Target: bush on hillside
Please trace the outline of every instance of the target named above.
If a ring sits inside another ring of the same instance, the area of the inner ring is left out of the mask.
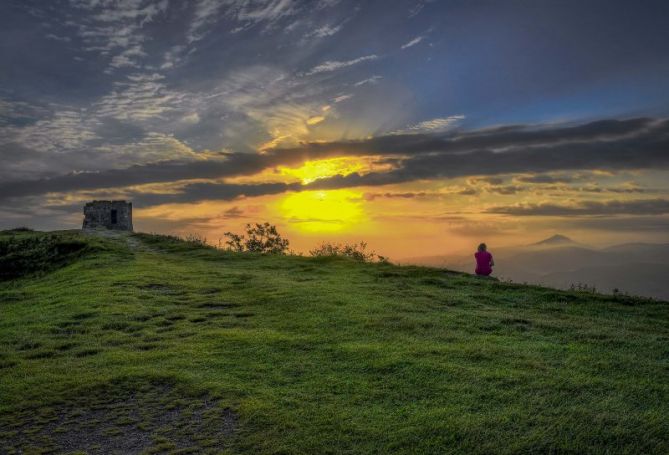
[[[278,232],[276,227],[267,222],[263,223],[246,224],[245,230],[247,235],[243,235],[227,232],[224,235],[229,239],[225,242],[228,250],[239,252],[249,252],[267,254],[284,254],[288,251],[289,241],[281,236]]]
[[[597,293],[597,290],[595,286],[591,286],[585,283],[578,282],[577,284],[571,283],[569,290],[577,292],[592,293],[592,294]]]
[[[388,262],[388,258],[383,256],[378,255],[372,251],[367,251],[367,242],[362,242],[351,244],[337,244],[324,242],[319,246],[308,253],[314,257],[336,257],[334,256],[346,257],[361,262]]]
[[[68,235],[51,234],[45,235],[22,237],[12,236],[0,239],[0,280],[7,280],[34,273],[46,271],[55,267],[65,265],[79,255],[88,245],[85,241]]]

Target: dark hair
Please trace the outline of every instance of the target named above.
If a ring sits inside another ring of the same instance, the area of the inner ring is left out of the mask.
[[[485,243],[481,243],[478,247],[478,251],[480,252],[481,251],[486,251],[487,249],[487,245]]]

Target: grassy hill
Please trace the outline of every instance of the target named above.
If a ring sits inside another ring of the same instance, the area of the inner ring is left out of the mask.
[[[0,237],[0,352],[0,453],[272,453],[669,453],[669,305],[664,302],[572,292],[497,282],[431,268],[357,263],[341,258],[315,258],[228,253],[164,237],[144,235],[96,237],[74,232],[42,233],[4,231]]]

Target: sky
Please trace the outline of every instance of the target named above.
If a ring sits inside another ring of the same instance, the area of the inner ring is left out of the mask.
[[[493,0],[394,0],[390,1],[302,0],[4,0],[0,10],[0,229],[27,226],[39,229],[79,229],[84,202],[96,199],[132,200],[136,231],[201,235],[214,244],[228,231],[240,232],[246,223],[267,221],[276,224],[296,252],[305,252],[323,242],[366,241],[374,251],[394,259],[471,251],[483,240],[493,247],[530,243],[557,233],[596,245],[630,242],[669,242],[669,1]]]

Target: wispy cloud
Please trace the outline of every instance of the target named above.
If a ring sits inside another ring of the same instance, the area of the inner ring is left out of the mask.
[[[335,103],[339,103],[349,99],[353,97],[353,95],[349,94],[346,94],[335,97],[333,100]]]
[[[99,124],[97,120],[87,116],[85,111],[76,110],[70,107],[61,107],[47,117],[39,120],[25,127],[19,127],[11,125],[0,128],[1,135],[0,144],[12,142],[18,143],[28,148],[43,152],[64,153],[78,150],[88,141],[97,137],[94,131],[95,127]]]
[[[70,37],[66,36],[59,36],[52,33],[50,33],[45,35],[46,38],[49,39],[57,41],[66,42],[70,42],[72,41]]]
[[[356,65],[363,62],[376,60],[380,57],[374,54],[369,55],[346,61],[327,61],[320,64],[314,67],[305,74],[308,75],[312,75],[321,73],[330,72],[349,67]]]
[[[353,84],[355,87],[359,87],[367,84],[371,85],[376,84],[379,80],[383,79],[383,77],[379,75],[375,75],[371,77],[357,82]]]
[[[139,67],[139,58],[146,56],[143,46],[147,38],[143,31],[144,26],[166,11],[168,6],[168,1],[164,0],[145,2],[141,0],[126,0],[117,2],[92,0],[70,0],[70,4],[76,9],[82,10],[87,13],[78,22],[71,21],[67,23],[71,26],[76,27],[78,35],[84,45],[84,50],[90,52],[97,52],[103,56],[111,56],[108,72],[124,67]]]
[[[223,2],[220,0],[197,0],[195,4],[193,15],[193,19],[189,26],[189,29],[187,35],[187,40],[189,44],[202,39],[205,33],[205,26],[210,25],[218,20],[219,11],[223,6]]]
[[[403,50],[409,48],[418,44],[422,41],[423,41],[425,37],[423,36],[419,36],[413,39],[401,46],[402,51]]]
[[[411,18],[417,15],[422,11],[425,6],[426,1],[420,1],[412,7],[409,11],[409,13],[408,17]]]
[[[463,115],[455,115],[443,118],[437,118],[420,122],[399,130],[394,131],[392,134],[408,134],[431,133],[442,132],[452,128],[466,117]]]
[[[162,116],[177,109],[177,104],[186,97],[182,94],[168,89],[164,81],[164,76],[157,73],[147,74],[140,74],[129,75],[126,81],[114,82],[114,90],[101,98],[94,105],[97,115],[104,117],[110,117],[120,120],[142,121]]]
[[[193,18],[187,34],[187,40],[189,44],[201,40],[208,32],[208,27],[217,22],[223,16],[236,22],[238,26],[231,31],[237,32],[264,22],[265,27],[272,27],[278,20],[297,14],[303,6],[300,2],[293,0],[256,0],[251,2],[243,0],[199,0],[196,4]]]
[[[119,54],[114,56],[111,61],[110,66],[106,71],[106,72],[110,73],[112,68],[117,68],[128,67],[139,68],[140,64],[138,63],[138,59],[147,55],[147,53],[143,51],[141,46],[135,45],[125,50]]]
[[[332,36],[339,32],[342,28],[342,24],[336,26],[326,25],[317,28],[306,36],[311,37],[322,38]]]

